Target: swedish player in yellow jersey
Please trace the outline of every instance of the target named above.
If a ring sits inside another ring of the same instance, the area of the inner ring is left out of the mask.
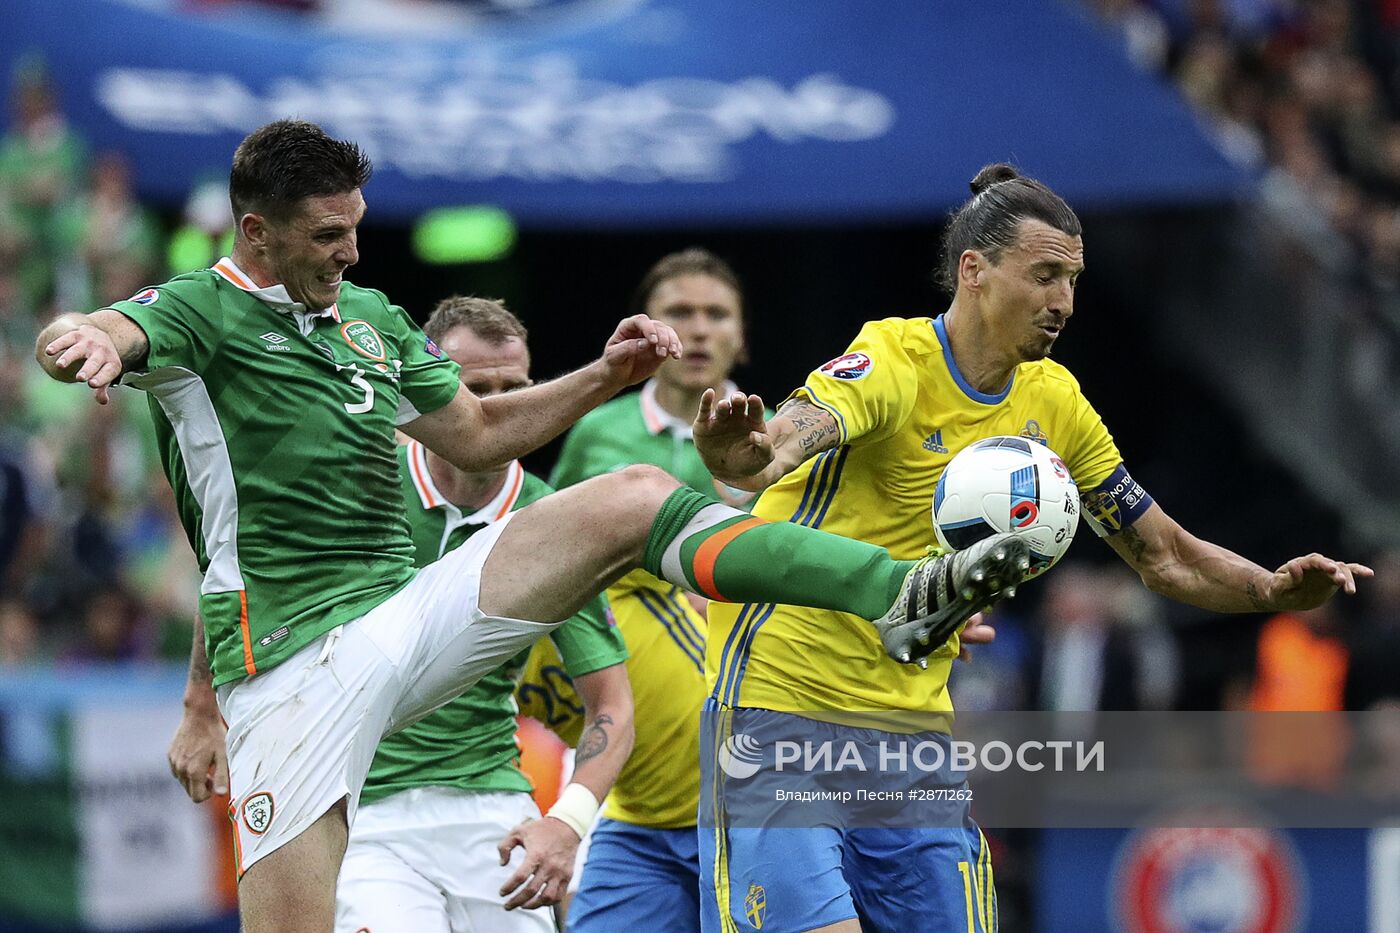
[[[1008,166],[990,166],[972,181],[973,196],[953,217],[946,232],[941,271],[954,293],[950,308],[939,318],[891,319],[866,324],[844,355],[818,368],[766,423],[757,398],[706,394],[695,429],[698,447],[717,478],[736,487],[765,491],[753,510],[757,517],[788,520],[885,546],[897,558],[917,557],[933,539],[929,499],[942,469],[956,452],[989,435],[1017,435],[1052,446],[1068,465],[1096,531],[1159,593],[1217,612],[1315,607],[1371,570],[1311,553],[1272,572],[1186,532],[1130,477],[1109,433],[1069,372],[1047,356],[1073,312],[1074,285],[1084,267],[1080,222],[1059,196]],[[997,924],[990,860],[980,832],[969,819],[962,828],[769,829],[724,824],[723,780],[719,781],[717,830],[701,834],[706,931],[993,931]],[[711,710],[817,714],[827,711],[949,711],[948,673],[960,643],[956,632],[927,644],[884,642],[896,659],[927,655],[927,670],[886,657],[877,632],[837,613],[771,604],[714,605],[707,660]]]

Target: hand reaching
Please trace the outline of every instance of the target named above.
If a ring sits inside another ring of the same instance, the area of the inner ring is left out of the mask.
[[[692,425],[696,447],[711,474],[720,481],[742,489],[753,489],[752,479],[760,474],[774,459],[773,441],[767,430],[763,403],[760,397],[739,392],[718,399],[715,391],[709,388],[702,397],[698,414]]]
[[[996,637],[996,632],[994,627],[984,614],[979,612],[970,617],[960,636],[959,660],[966,662],[971,662],[972,656],[970,649],[972,645],[983,645],[992,643]]]
[[[517,847],[524,847],[525,858],[499,891],[501,896],[513,895],[505,904],[506,911],[521,908],[532,909],[559,903],[567,892],[580,837],[569,825],[552,817],[526,820],[511,830],[498,846],[501,866],[508,865],[512,851]]]
[[[1338,561],[1313,553],[1287,562],[1275,571],[1264,608],[1275,610],[1304,610],[1318,607],[1332,597],[1339,589],[1350,595],[1356,593],[1356,579],[1374,577],[1374,571],[1365,565]]]
[[[620,386],[632,385],[652,376],[667,358],[679,359],[682,351],[681,341],[670,326],[651,319],[642,313],[622,320],[604,348],[603,361]]]

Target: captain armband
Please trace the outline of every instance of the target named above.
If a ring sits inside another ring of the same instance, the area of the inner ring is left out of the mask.
[[[1136,522],[1153,504],[1153,499],[1147,491],[1131,477],[1124,464],[1120,463],[1107,479],[1094,489],[1081,495],[1085,515],[1098,537],[1110,537]]]

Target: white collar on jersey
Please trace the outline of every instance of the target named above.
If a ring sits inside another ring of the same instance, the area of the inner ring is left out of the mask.
[[[230,257],[223,257],[212,267],[213,271],[240,289],[258,298],[280,312],[287,313],[307,313],[314,317],[328,317],[339,323],[341,319],[336,304],[320,312],[306,312],[303,304],[292,300],[284,285],[278,284],[262,288],[257,287],[251,278],[238,267]]]
[[[668,431],[679,438],[689,440],[692,436],[691,421],[675,417],[663,409],[656,399],[657,381],[654,377],[645,383],[640,394],[640,403],[643,420],[648,431],[653,435]],[[738,389],[733,382],[726,380],[718,391],[725,395],[732,393]]]
[[[463,522],[473,524],[487,524],[505,517],[515,506],[523,489],[524,470],[519,461],[514,459],[507,467],[507,476],[500,491],[492,500],[472,513],[461,516]],[[426,448],[419,441],[409,440],[407,447],[407,458],[410,476],[424,508],[457,508],[436,487],[428,466]]]

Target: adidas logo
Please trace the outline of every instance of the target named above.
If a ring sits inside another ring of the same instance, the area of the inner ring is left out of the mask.
[[[933,432],[922,444],[923,448],[931,452],[942,454],[946,454],[950,451],[943,443],[941,428]]]

